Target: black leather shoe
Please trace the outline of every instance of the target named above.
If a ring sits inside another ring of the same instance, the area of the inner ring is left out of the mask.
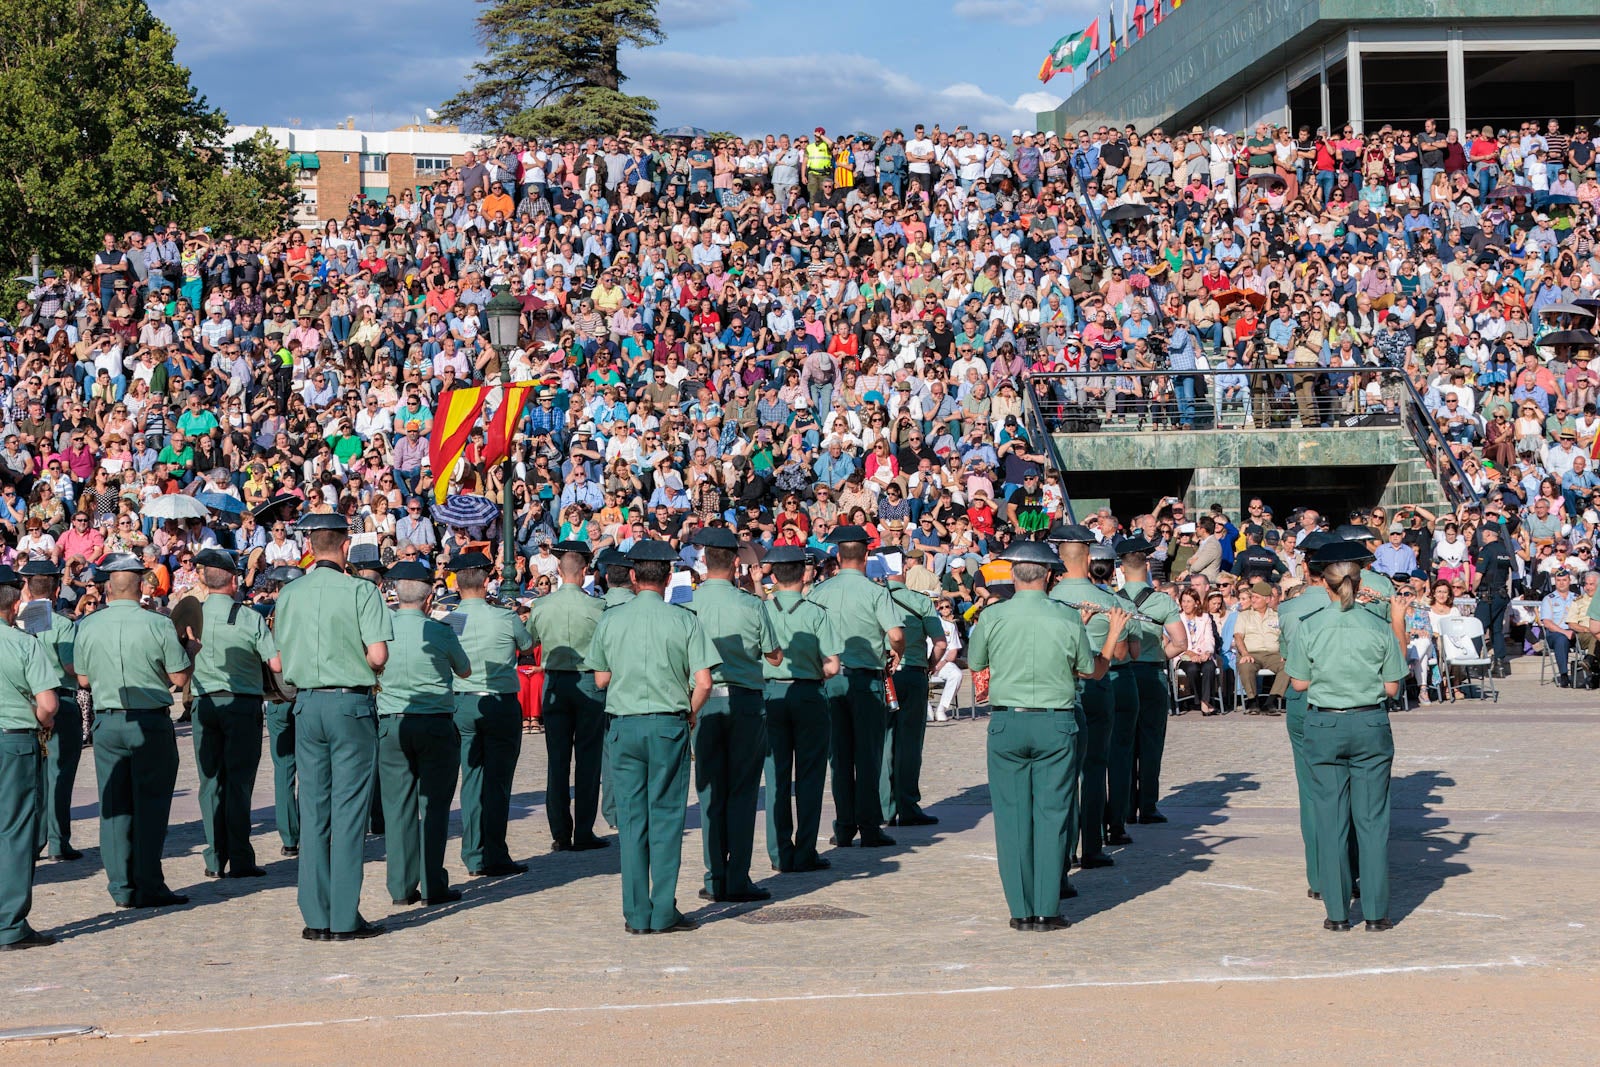
[[[0,945],[0,951],[19,951],[37,947],[43,947],[56,944],[57,940],[55,937],[35,931],[32,931],[26,936],[16,941]]]
[[[1133,843],[1133,839],[1126,833],[1125,827],[1121,826],[1113,826],[1108,832],[1106,836],[1107,843],[1113,845],[1129,845]]]
[[[561,840],[553,840],[551,844],[551,852],[557,852],[570,851],[574,848],[571,843]]]
[[[680,918],[672,925],[660,930],[653,932],[660,933],[687,932],[699,929],[699,924],[690,919],[686,916],[680,916]]]
[[[912,827],[937,825],[939,821],[937,817],[919,813],[914,815],[901,815],[892,820],[889,825],[900,827]]]
[[[337,942],[345,942],[364,939],[368,939],[380,936],[387,932],[387,928],[380,924],[364,923],[353,931],[335,932],[330,933],[329,940]]]
[[[113,900],[114,906],[120,909],[133,909],[139,907],[140,905],[132,901],[117,901]]]
[[[1365,920],[1365,931],[1386,931],[1394,929],[1395,924],[1388,917],[1374,920]]]
[[[583,851],[604,849],[610,847],[610,843],[608,840],[599,838],[592,838],[588,839],[575,841],[571,847],[573,851]]]
[[[412,890],[403,898],[392,898],[392,903],[397,906],[410,906],[418,903],[423,899],[419,890]]]
[[[1322,900],[1322,895],[1320,892],[1313,889],[1308,889],[1307,894],[1308,898],[1319,901]]]
[[[1059,915],[1035,917],[1029,920],[1029,929],[1035,932],[1049,932],[1067,929],[1071,925],[1070,921]]]
[[[656,932],[648,928],[634,928],[625,921],[625,929],[628,934],[633,935],[648,935],[653,934]]]
[[[1028,931],[1029,919],[1013,917],[1009,919],[1009,928],[1016,931]]]
[[[889,847],[895,845],[895,840],[887,836],[880,833],[872,836],[863,835],[861,840],[860,847],[865,848],[870,848]]]
[[[738,893],[725,894],[718,899],[725,902],[745,903],[766,901],[772,899],[772,892],[759,887],[753,887],[749,890]]]
[[[139,902],[139,906],[155,908],[184,905],[190,901],[188,896],[172,893],[144,899]]]
[[[838,837],[835,835],[829,837],[828,842],[832,846],[841,848],[852,847],[854,842],[854,837],[846,839],[841,842]]]
[[[1114,866],[1114,861],[1111,857],[1102,855],[1096,856],[1084,856],[1080,862],[1081,869],[1091,869],[1106,868]]]
[[[1073,899],[1077,897],[1079,893],[1075,886],[1070,884],[1062,884],[1059,895],[1061,900]]]
[[[229,878],[258,878],[267,876],[268,871],[263,868],[256,866],[250,866],[241,868],[237,867],[231,868],[228,873]]]
[[[461,891],[456,889],[448,889],[443,893],[436,896],[432,896],[425,898],[424,903],[431,906],[441,905],[456,902],[464,898]]]
[[[219,871],[208,868],[204,870],[204,876],[213,879],[219,879],[223,877],[223,874]]]
[[[1160,824],[1168,823],[1169,819],[1157,810],[1152,810],[1151,812],[1139,816],[1138,821],[1140,825]]]
[[[819,857],[806,865],[797,865],[792,868],[793,872],[800,873],[811,872],[829,869],[831,868],[831,861],[823,857]]]
[[[1347,932],[1353,929],[1349,921],[1337,921],[1330,919],[1324,919],[1323,926],[1325,930],[1337,932]]]
[[[84,854],[79,850],[69,847],[67,847],[57,854],[52,854],[50,858],[59,862],[74,861],[82,858]]]
[[[472,876],[488,876],[493,877],[517,875],[528,872],[528,868],[525,864],[511,863],[486,866],[478,870],[467,872]]]
[[[287,858],[297,858],[299,854],[299,850],[298,846],[283,846],[281,850],[281,855]]]
[[[303,940],[312,941],[327,941],[331,940],[331,932],[327,929],[322,929],[306,927],[302,931],[301,936]]]
[[[1570,688],[1571,684],[1569,678],[1565,675],[1558,675],[1556,679],[1556,684],[1561,688]]]
[[[698,898],[710,902],[716,902],[719,898],[708,889],[703,888],[697,891]]]

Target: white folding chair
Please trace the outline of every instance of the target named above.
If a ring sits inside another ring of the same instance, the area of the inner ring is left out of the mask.
[[[1479,691],[1480,697],[1487,694],[1498,702],[1498,689],[1493,674],[1493,660],[1485,655],[1483,626],[1476,617],[1449,617],[1441,620],[1439,637],[1440,655],[1446,685],[1450,685],[1453,702],[1455,689],[1452,671],[1460,669],[1463,683],[1470,682],[1474,671],[1481,673]]]

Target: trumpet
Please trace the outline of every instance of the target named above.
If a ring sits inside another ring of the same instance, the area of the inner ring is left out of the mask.
[[[1065,606],[1079,611],[1087,610],[1093,613],[1105,613],[1113,610],[1121,610],[1132,620],[1156,626],[1165,625],[1158,620],[1134,609],[1130,606],[1126,607],[1119,606],[1115,609],[1098,604],[1086,602],[1058,601]]]

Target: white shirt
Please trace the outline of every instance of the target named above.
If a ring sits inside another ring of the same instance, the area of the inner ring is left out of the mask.
[[[906,154],[909,161],[908,168],[909,173],[929,174],[934,147],[930,138],[918,138],[907,141],[905,148]],[[919,162],[916,156],[923,156],[928,157]]]

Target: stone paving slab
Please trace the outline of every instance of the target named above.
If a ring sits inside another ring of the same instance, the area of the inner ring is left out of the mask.
[[[180,910],[118,911],[111,906],[98,863],[91,760],[79,772],[77,841],[85,860],[39,867],[35,924],[67,938],[55,948],[0,957],[0,982],[11,1026],[85,1020],[115,1032],[123,1021],[202,1013],[225,1025],[231,1011],[269,1012],[286,1020],[335,1016],[354,999],[423,995],[440,1011],[470,1009],[477,995],[539,1005],[639,1004],[716,998],[1214,978],[1221,981],[1464,966],[1561,966],[1591,972],[1599,960],[1600,778],[1595,775],[1600,699],[1534,684],[1522,666],[1496,704],[1456,704],[1397,715],[1392,859],[1394,932],[1325,934],[1319,905],[1306,899],[1288,741],[1281,718],[1183,716],[1170,722],[1162,806],[1170,824],[1129,828],[1137,843],[1114,851],[1117,866],[1075,876],[1081,895],[1063,909],[1076,925],[1063,935],[1023,936],[1009,930],[995,866],[992,818],[984,776],[984,719],[929,730],[923,784],[938,827],[894,830],[895,848],[831,850],[832,871],[770,876],[758,828],[756,876],[776,894],[769,907],[825,904],[863,917],[763,924],[733,921],[758,906],[699,906],[700,840],[691,809],[678,900],[706,925],[694,934],[635,939],[623,933],[615,850],[551,854],[543,806],[543,738],[527,736],[517,777],[510,839],[514,855],[533,864],[524,877],[467,879],[451,844],[447,866],[466,899],[440,908],[394,908],[384,888],[381,839],[369,839],[363,912],[392,931],[373,941],[338,945],[301,942],[292,861],[278,858],[266,759],[256,791],[257,851],[271,876],[251,881],[204,880],[192,754],[186,730],[166,866],[169,884],[193,900]]]

